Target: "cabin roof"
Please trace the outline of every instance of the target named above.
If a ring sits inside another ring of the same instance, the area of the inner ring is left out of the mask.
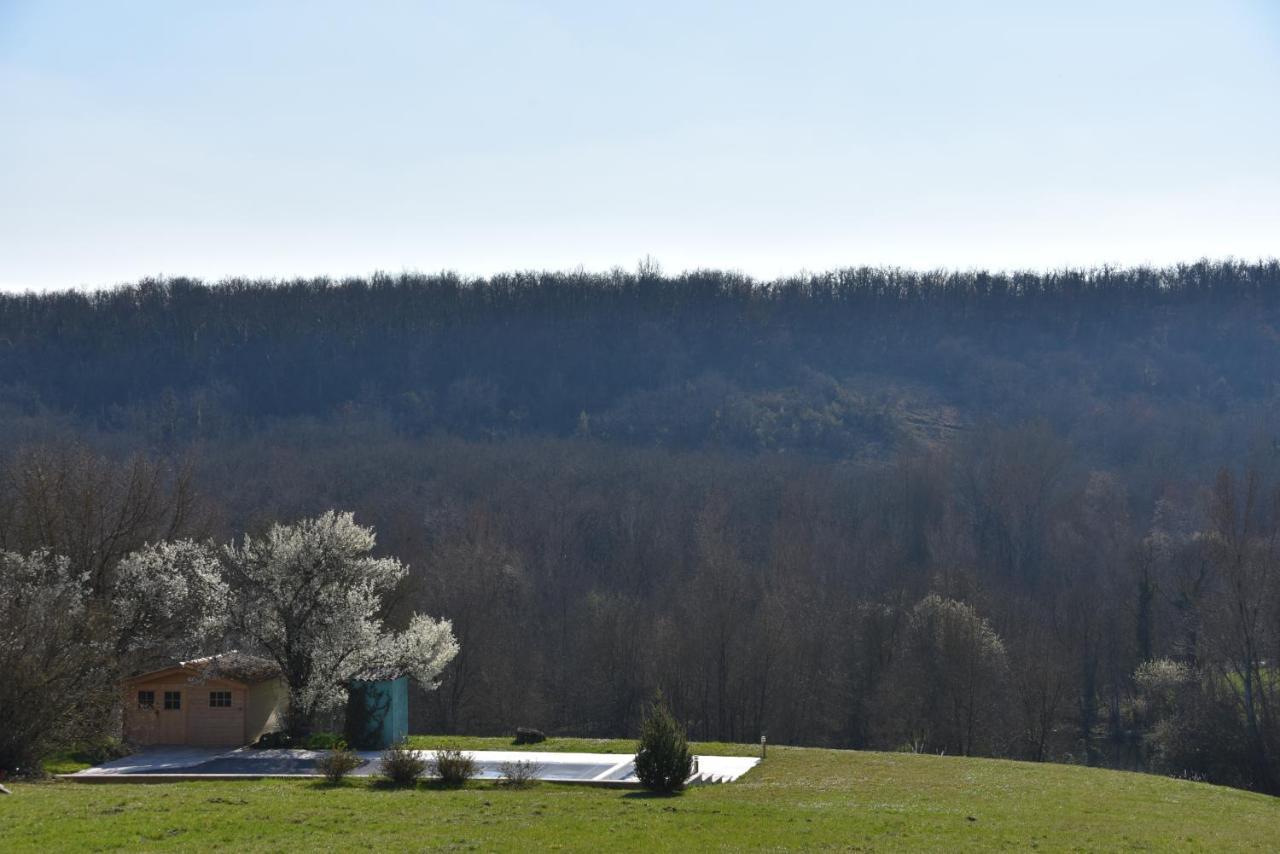
[[[387,665],[375,666],[366,666],[352,677],[352,681],[370,682],[391,681],[399,678],[405,674],[404,670],[398,667]]]
[[[220,679],[249,685],[274,679],[282,675],[279,667],[275,662],[235,650],[227,652],[179,662],[168,666],[128,677],[126,681],[134,682],[147,680],[169,672],[183,672],[200,679]]]

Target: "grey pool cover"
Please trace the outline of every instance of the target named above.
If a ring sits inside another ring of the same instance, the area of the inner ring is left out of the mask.
[[[268,762],[245,756],[223,756],[193,765],[164,768],[163,773],[190,775],[303,775],[320,774],[317,758],[285,757],[274,757]],[[537,775],[542,779],[585,781],[597,779],[612,780],[624,780],[634,773],[634,763],[628,763],[617,769],[616,763],[557,762],[550,765],[543,764],[543,774]],[[503,774],[502,763],[480,761],[478,777],[482,779],[499,779]],[[378,760],[365,759],[364,764],[351,773],[357,775],[377,774]],[[143,765],[121,769],[118,773],[129,775],[138,774],[155,774],[155,770]]]
[[[200,777],[315,776],[320,774],[318,762],[325,752],[301,750],[257,750],[246,748],[230,750],[187,748],[152,748],[67,777],[77,781],[100,782],[131,777],[153,780]],[[606,785],[635,784],[634,757],[630,754],[526,752],[504,751],[467,751],[476,761],[481,779],[497,779],[503,776],[505,764],[516,762],[532,762],[536,767],[536,778],[547,781],[588,782]],[[696,778],[704,782],[725,782],[736,778],[756,764],[757,759],[742,757],[697,757],[702,768]],[[362,764],[351,773],[360,776],[377,775],[381,770],[380,752],[360,751]],[[430,761],[430,751],[417,751],[422,759]]]

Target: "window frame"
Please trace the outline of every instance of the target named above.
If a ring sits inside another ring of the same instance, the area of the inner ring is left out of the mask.
[[[232,692],[229,690],[211,690],[209,693],[209,704],[210,708],[224,708],[228,709],[232,707]]]
[[[163,704],[163,709],[169,711],[181,711],[182,691],[164,691]]]
[[[137,690],[137,708],[141,710],[155,710],[155,690]]]

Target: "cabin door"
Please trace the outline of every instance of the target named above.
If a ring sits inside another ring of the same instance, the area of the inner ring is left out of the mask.
[[[155,703],[159,718],[156,743],[163,744],[184,744],[186,740],[186,707],[188,700],[187,693],[181,686],[163,686],[162,690],[158,691]]]

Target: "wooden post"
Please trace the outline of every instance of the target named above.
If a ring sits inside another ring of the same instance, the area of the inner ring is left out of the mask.
[[[761,757],[763,760],[766,756],[767,750],[767,742],[766,735],[762,732],[761,739]]]

